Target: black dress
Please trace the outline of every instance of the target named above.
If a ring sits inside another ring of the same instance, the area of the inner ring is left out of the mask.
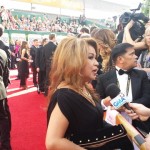
[[[26,79],[28,78],[29,74],[29,65],[27,61],[26,60],[22,60],[20,64],[20,86],[26,86]],[[25,52],[24,57],[28,59],[29,57],[30,56],[26,53],[28,52]]]
[[[83,134],[87,135],[87,133],[94,133],[97,131],[103,129],[101,128],[109,127],[110,125],[103,121],[103,112],[102,108],[98,102],[96,105],[97,106],[93,106],[86,98],[74,91],[70,89],[67,88],[57,89],[53,96],[51,100],[50,104],[48,108],[47,117],[48,123],[51,114],[57,102],[61,111],[67,119],[69,122],[69,126],[66,132],[66,133],[65,137],[69,139],[69,137],[73,134],[74,134],[81,135],[79,134],[85,135]],[[133,146],[132,145],[128,139],[126,140],[125,138],[125,141],[120,141],[124,143],[123,144],[128,145],[128,148],[126,146],[125,149],[131,150],[132,150],[132,148],[130,149],[130,145]],[[94,150],[103,150],[103,149],[107,150],[107,149],[111,150],[109,146],[108,148],[106,143],[106,146],[103,146],[99,148],[95,148]],[[115,143],[111,145],[111,148],[118,148],[118,142],[113,142]]]

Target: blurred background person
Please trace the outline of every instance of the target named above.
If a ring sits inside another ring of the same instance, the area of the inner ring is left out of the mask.
[[[94,33],[92,33],[92,38],[93,36],[94,40],[95,38],[98,44],[98,48],[100,57],[99,59],[101,64],[102,62],[102,71],[105,72],[109,71],[111,69],[112,65],[110,57],[112,48],[116,45],[116,39],[115,35],[111,30],[107,29],[98,29],[100,30],[95,29]]]
[[[112,48],[116,45],[116,42],[115,35],[111,30],[107,29],[101,29],[95,28],[91,33],[91,37],[92,37],[97,41],[98,45],[99,57],[98,55],[99,68],[98,75],[99,75],[108,71],[112,68],[113,68],[113,66],[112,61],[110,57]],[[92,84],[95,89],[97,82],[97,80],[93,81],[92,80]]]
[[[20,78],[20,67],[21,57],[20,53],[21,41],[20,40],[16,40],[15,42],[15,46],[14,53],[15,51],[16,62],[18,74],[16,80],[19,80]]]
[[[86,27],[82,27],[80,30],[80,34],[77,35],[77,37],[81,37],[82,34],[89,35],[90,35],[90,30]]]
[[[48,43],[48,39],[46,38],[45,37],[42,41],[40,46],[37,51],[35,61],[36,70],[38,73],[38,84],[39,92],[44,92],[45,81],[46,73],[46,67],[44,62],[45,62],[44,58],[44,54],[43,54],[44,52],[43,47]]]
[[[35,62],[36,54],[39,47],[39,43],[38,39],[34,39],[33,42],[33,44],[30,49],[30,55],[32,59],[31,66],[31,67],[33,74],[33,83],[36,88],[38,82],[37,81],[37,72]]]
[[[27,89],[27,85],[26,81],[29,75],[29,55],[30,57],[29,52],[29,47],[27,41],[22,41],[22,44],[20,50],[21,57],[20,68],[20,88],[24,89],[23,90]]]
[[[44,57],[45,62],[44,62],[46,67],[44,68],[46,68],[46,72],[45,85],[45,96],[46,94],[47,96],[49,87],[50,83],[49,78],[49,73],[51,69],[51,63],[53,55],[54,52],[57,46],[56,41],[56,35],[53,33],[52,32],[49,36],[49,42],[43,47],[43,51]]]
[[[11,62],[10,67],[11,69],[15,69],[16,60],[15,53],[15,45],[13,40],[11,40],[9,46],[9,48],[11,52]]]

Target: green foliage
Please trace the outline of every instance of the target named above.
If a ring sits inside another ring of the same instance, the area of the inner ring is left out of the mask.
[[[150,17],[150,0],[143,0],[142,12],[146,15],[144,16]]]

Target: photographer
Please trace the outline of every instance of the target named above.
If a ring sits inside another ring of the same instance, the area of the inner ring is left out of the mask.
[[[137,40],[133,40],[131,37],[130,30],[133,26],[135,22],[132,20],[125,26],[124,31],[123,39],[122,43],[129,43],[135,46],[133,47],[137,50],[138,50],[142,49],[147,48],[145,41],[143,39],[141,42],[137,42]],[[145,26],[146,28],[149,27],[150,23],[148,22]]]

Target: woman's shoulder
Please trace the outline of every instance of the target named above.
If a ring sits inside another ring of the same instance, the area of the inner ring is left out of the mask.
[[[59,88],[58,90],[57,88],[54,94],[54,95],[61,96],[71,96],[76,94],[78,93],[73,90],[69,88]]]
[[[73,90],[68,88],[59,88],[61,89],[57,89],[54,93],[52,97],[51,101],[57,101],[59,103],[60,101],[60,104],[63,100],[63,103],[70,103],[71,102],[72,104],[73,100],[75,103],[77,98],[78,99],[79,98],[79,94]]]

